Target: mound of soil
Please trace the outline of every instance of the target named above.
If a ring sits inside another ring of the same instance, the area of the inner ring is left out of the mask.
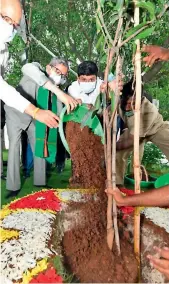
[[[106,236],[106,214],[107,198],[104,193],[106,174],[104,163],[104,148],[99,137],[94,135],[88,127],[85,127],[82,131],[79,124],[72,122],[68,122],[66,129],[66,138],[70,147],[72,163],[72,177],[70,182],[72,187],[97,188],[99,192],[98,195],[99,197],[97,201],[91,201],[82,204],[76,203],[72,203],[69,207],[66,213],[67,216],[75,212],[81,212],[81,219],[79,223],[79,215],[75,226],[66,232],[63,239],[63,246],[66,263],[82,284],[83,283],[133,283],[137,281],[138,268],[137,267],[137,262],[134,255],[133,246],[125,237],[125,235],[120,236],[121,250],[121,257],[118,256],[115,244],[113,251],[110,251],[107,245]]]
[[[106,175],[104,163],[104,149],[103,145],[99,136],[94,135],[92,131],[88,127],[80,128],[80,124],[72,122],[68,122],[66,126],[66,138],[68,142],[71,154],[72,166],[72,176],[70,180],[70,186],[75,188],[79,187],[86,188],[95,188],[102,189],[105,185]]]
[[[133,283],[137,282],[137,277],[138,273],[137,262],[134,255],[133,249],[133,245],[129,243],[128,239],[123,235],[120,236],[121,252],[121,257],[118,256],[115,244],[113,247],[113,251],[110,251],[107,245],[106,238],[106,214],[101,202],[92,202],[85,204],[72,204],[69,208],[70,212],[75,210],[80,207],[83,218],[80,223],[71,230],[66,232],[63,239],[63,245],[65,257],[65,261],[67,265],[80,281],[80,283]]]

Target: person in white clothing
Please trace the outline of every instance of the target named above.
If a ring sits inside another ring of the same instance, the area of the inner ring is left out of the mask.
[[[104,90],[105,86],[104,82],[98,76],[98,68],[96,64],[94,62],[90,61],[85,61],[80,64],[79,64],[77,72],[78,73],[78,77],[76,81],[75,81],[69,86],[68,90],[68,94],[74,98],[80,103],[84,103],[88,105],[89,109],[90,108],[95,105],[97,98],[103,90]]]
[[[81,103],[87,104],[89,109],[92,107],[97,105],[97,99],[101,93],[105,93],[106,85],[103,80],[98,77],[98,68],[96,64],[92,61],[84,61],[80,64],[79,64],[77,72],[78,76],[76,81],[75,81],[69,86],[68,90],[68,94],[72,97],[76,99],[79,104],[83,104]],[[108,84],[109,88],[113,91],[115,91],[116,85],[116,80],[112,73],[110,73],[108,79],[109,83]],[[122,87],[122,81],[121,79],[118,83],[118,87],[121,91]]]
[[[22,14],[22,8],[19,0],[1,0],[0,9],[0,90],[1,90],[0,94],[0,98],[3,102],[9,106],[13,107],[21,112],[25,112],[31,116],[35,119],[40,121],[46,124],[50,127],[57,127],[59,118],[55,114],[50,111],[46,110],[42,110],[36,107],[23,97],[11,86],[3,79],[4,72],[7,66],[8,58],[8,43],[11,42],[15,35],[19,26]],[[55,93],[58,97],[67,107],[68,112],[73,109],[77,106],[77,102],[72,98],[64,93],[55,86],[48,81],[44,87]]]

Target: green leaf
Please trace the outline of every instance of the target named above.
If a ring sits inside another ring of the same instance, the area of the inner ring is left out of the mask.
[[[100,63],[106,63],[107,59],[107,54],[104,54],[100,61]]]
[[[101,27],[100,22],[98,16],[96,16],[96,23],[97,33],[98,35],[101,30]]]
[[[155,27],[151,27],[146,29],[140,33],[135,37],[134,36],[134,40],[138,39],[142,39],[146,38],[151,35],[152,35],[153,31],[154,31]]]
[[[99,49],[101,46],[103,42],[104,45],[104,38],[103,33],[98,40],[96,45],[96,49]]]
[[[126,33],[125,38],[127,38],[134,34],[136,32],[147,24],[145,21],[144,23],[142,23],[132,28]]]
[[[150,18],[153,19],[155,18],[155,4],[149,1],[145,2],[146,1],[141,1],[137,3],[137,7],[138,7],[148,10],[150,14]]]
[[[119,12],[123,7],[124,0],[117,0],[117,5],[116,3],[115,10],[117,10]]]
[[[113,16],[108,25],[108,26],[112,25],[119,19],[119,15],[115,15],[114,18]]]
[[[100,4],[102,8],[104,8],[105,0],[100,0]]]

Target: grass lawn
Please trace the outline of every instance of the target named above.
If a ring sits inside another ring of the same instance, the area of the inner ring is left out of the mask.
[[[22,187],[21,185],[21,190],[17,196],[18,197],[12,198],[7,198],[6,196],[9,191],[6,190],[6,181],[1,180],[1,204],[2,206],[8,203],[16,198],[20,198],[29,194],[39,191],[45,187],[35,187],[33,184],[33,172],[32,170],[30,178],[28,178],[25,180],[24,180],[21,175],[21,181]],[[59,175],[56,171],[56,168],[53,169],[49,172],[47,172],[47,186],[54,188],[67,188],[68,186],[68,182],[71,175],[71,161],[69,160],[67,160],[65,170],[60,174]],[[7,161],[7,155],[8,155],[7,151],[4,151],[3,154],[3,160],[6,161]],[[6,172],[6,167],[4,167],[4,172]]]

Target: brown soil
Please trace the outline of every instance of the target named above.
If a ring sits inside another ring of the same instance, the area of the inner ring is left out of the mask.
[[[133,247],[124,235],[120,235],[121,251],[121,257],[117,256],[116,246],[114,245],[113,252],[108,249],[106,238],[106,221],[105,217],[106,215],[103,209],[101,202],[92,202],[85,204],[72,204],[69,208],[70,212],[80,207],[83,217],[80,224],[71,230],[65,233],[63,240],[63,246],[66,259],[66,263],[80,281],[80,283],[133,283],[137,282],[137,263],[134,256]]]
[[[72,122],[68,122],[66,128],[66,138],[68,142],[70,148],[72,164],[72,176],[70,180],[70,185],[75,188],[79,187],[88,188],[104,188],[106,176],[105,172],[104,161],[104,148],[102,143],[100,137],[93,134],[91,130],[87,127],[84,127],[81,131],[80,124]]]
[[[158,255],[153,248],[155,246],[162,248],[162,247],[167,246],[169,247],[169,234],[162,228],[156,225],[148,219],[143,215],[141,215],[141,273],[141,283],[167,283],[169,282],[165,282],[165,276],[152,267],[151,268],[150,263],[147,257],[148,254],[155,255],[156,257],[160,257]],[[134,219],[131,215],[123,221],[122,220],[123,224],[121,224],[122,230],[124,230],[123,234],[127,239],[130,243],[133,243],[133,229]]]
[[[99,137],[94,135],[86,126],[82,131],[79,124],[72,122],[68,122],[66,129],[66,137],[68,141],[71,153],[71,157],[73,166],[71,182],[71,186],[87,188],[98,188],[100,198],[96,201],[89,202],[81,204],[73,203],[69,206],[67,214],[74,212],[78,209],[81,211],[81,223],[77,222],[76,226],[72,229],[66,232],[63,239],[63,245],[66,262],[72,271],[80,281],[82,283],[133,283],[137,281],[137,264],[133,250],[133,245],[131,245],[123,234],[120,236],[121,246],[121,257],[118,256],[115,245],[113,252],[108,249],[106,238],[106,212],[107,198],[104,191],[106,176],[104,164],[104,150]]]

